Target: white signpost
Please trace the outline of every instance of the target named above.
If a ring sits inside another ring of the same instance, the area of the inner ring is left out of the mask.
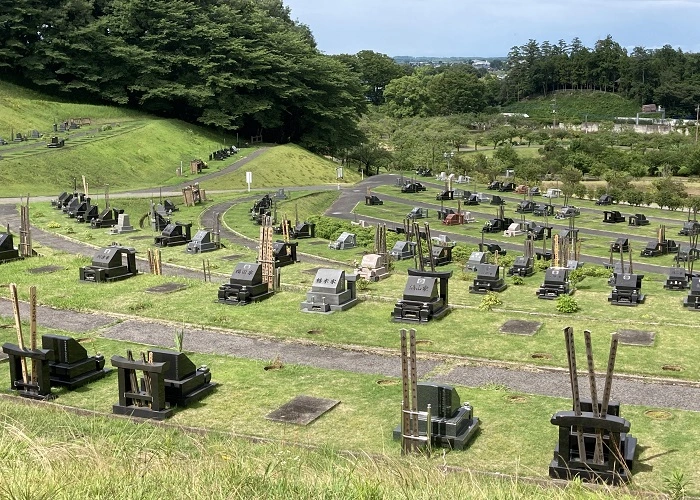
[[[248,188],[248,192],[250,192],[250,190],[252,182],[252,172],[248,171],[247,173],[246,171],[246,181]]]

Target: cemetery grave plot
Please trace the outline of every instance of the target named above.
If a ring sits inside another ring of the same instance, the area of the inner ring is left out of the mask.
[[[154,293],[166,294],[176,292],[187,288],[186,284],[170,282],[172,283],[163,283],[163,284],[148,288],[144,291]]]
[[[519,320],[509,320],[502,324],[499,330],[502,333],[520,335],[531,336],[537,333],[543,324],[535,321]]]
[[[299,395],[272,412],[265,416],[266,419],[278,422],[305,426],[310,424],[338,405],[341,401],[331,399],[314,397],[303,395]]]
[[[221,259],[229,261],[236,261],[243,257],[241,254],[234,254],[230,255],[221,257]]]
[[[619,343],[624,345],[643,346],[653,346],[655,339],[655,332],[639,330],[633,330],[623,329],[617,331]]]
[[[67,269],[65,267],[54,265],[49,265],[33,268],[28,269],[27,272],[31,274],[47,274]]]

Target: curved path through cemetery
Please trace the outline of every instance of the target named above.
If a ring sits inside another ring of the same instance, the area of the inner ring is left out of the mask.
[[[263,361],[279,357],[285,364],[298,364],[332,370],[340,370],[384,377],[400,377],[401,371],[400,355],[397,350],[379,349],[286,341],[268,337],[246,335],[240,332],[212,328],[204,329],[185,324],[184,349],[188,351],[233,356]],[[420,379],[462,385],[468,387],[497,386],[516,393],[570,398],[570,383],[568,372],[562,369],[492,362],[461,357],[435,355],[420,353],[418,363]],[[181,323],[176,324],[120,315],[68,311],[39,306],[36,320],[43,327],[60,329],[81,335],[98,334],[107,338],[172,348],[173,332],[184,327]],[[613,385],[612,398],[623,404],[632,404],[660,408],[700,411],[700,383],[646,378],[616,374]],[[0,299],[0,316],[11,318],[13,313],[10,300]],[[580,373],[581,396],[586,398],[587,374]],[[27,303],[21,303],[21,315],[28,317]],[[601,377],[597,384],[602,387],[603,381]]]

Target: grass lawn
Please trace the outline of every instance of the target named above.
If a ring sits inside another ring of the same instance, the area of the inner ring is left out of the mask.
[[[232,173],[210,181],[201,182],[203,188],[220,190],[231,189],[243,189],[247,188],[246,179],[246,172],[252,172],[253,180],[251,187],[256,189],[286,186],[310,186],[332,184],[351,184],[360,180],[361,176],[354,168],[347,167],[343,169],[343,179],[337,179],[337,169],[339,165],[332,161],[309,152],[301,147],[291,144],[274,147],[251,161],[242,168]]]
[[[626,99],[618,94],[599,91],[560,91],[545,97],[539,97],[531,99],[526,99],[510,104],[504,108],[504,111],[516,113],[526,113],[532,118],[552,122],[552,115],[553,103],[556,102],[557,121],[574,121],[583,122],[587,117],[588,121],[612,120],[615,116],[635,116],[639,109],[639,104],[630,99]]]

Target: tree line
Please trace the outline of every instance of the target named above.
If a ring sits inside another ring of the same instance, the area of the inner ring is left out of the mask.
[[[501,98],[504,103],[534,95],[545,95],[556,90],[583,89],[618,92],[642,104],[653,103],[662,105],[671,116],[685,117],[690,116],[695,117],[695,108],[700,102],[700,54],[684,52],[666,45],[658,49],[648,49],[637,45],[629,52],[609,35],[604,39],[598,40],[592,48],[585,47],[579,38],[574,38],[570,43],[560,40],[555,44],[545,41],[541,43],[531,39],[524,45],[511,47],[506,64],[507,73],[502,86]]]
[[[223,129],[260,134],[269,142],[296,142],[315,151],[325,152],[359,143],[362,138],[356,122],[366,107],[362,83],[357,73],[341,60],[320,53],[308,27],[291,19],[289,9],[279,0],[59,0],[49,3],[37,0],[3,1],[0,10],[0,77],[76,100],[88,100],[137,107],[145,111]]]

